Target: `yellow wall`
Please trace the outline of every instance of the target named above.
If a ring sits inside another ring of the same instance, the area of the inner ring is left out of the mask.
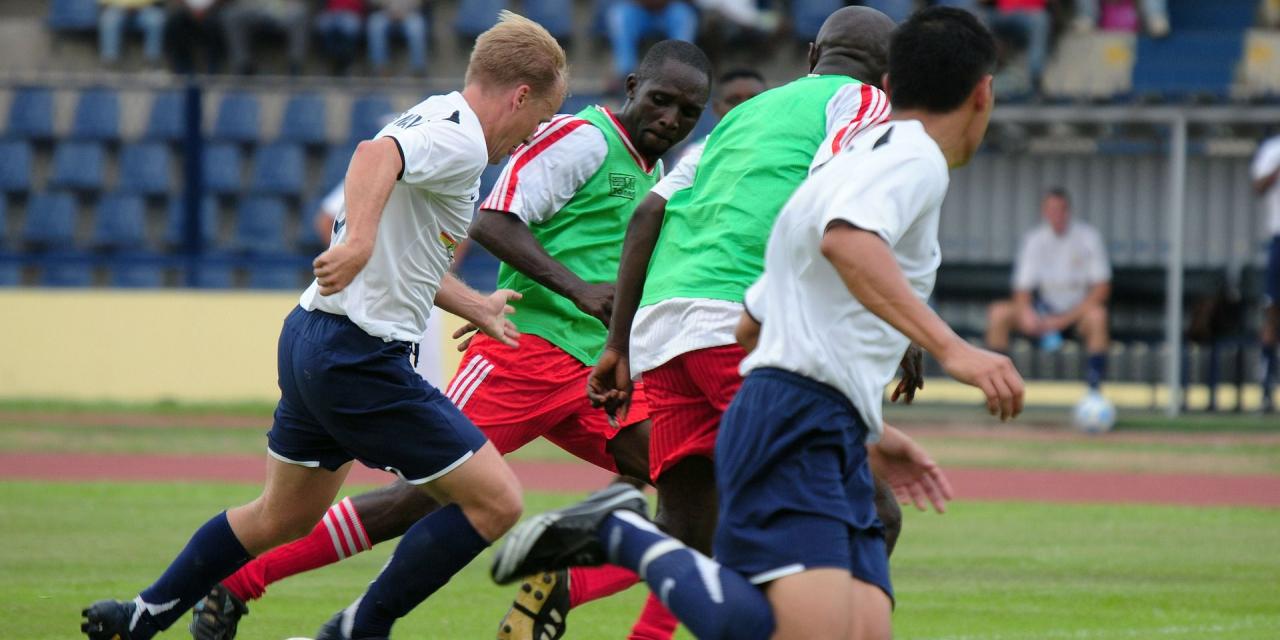
[[[83,290],[9,290],[0,290],[0,397],[130,401],[176,400],[185,402],[274,401],[279,397],[276,385],[276,343],[282,321],[297,301],[298,293]],[[441,344],[446,371],[456,370],[459,353]],[[446,338],[461,322],[450,316],[446,322]]]

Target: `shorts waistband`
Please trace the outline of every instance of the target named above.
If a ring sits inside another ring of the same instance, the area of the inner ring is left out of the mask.
[[[418,343],[409,341],[395,340],[386,340],[369,334],[355,323],[346,315],[332,313],[320,310],[309,310],[297,305],[291,315],[302,315],[303,326],[316,327],[326,326],[336,328],[353,340],[361,344],[367,344],[369,348],[403,347],[414,361],[416,366]],[[304,335],[311,330],[304,329]]]
[[[760,367],[749,372],[747,378],[757,376],[776,380],[805,388],[828,397],[832,401],[840,403],[861,422],[863,422],[859,413],[846,395],[834,387],[825,383],[788,370],[772,367]]]

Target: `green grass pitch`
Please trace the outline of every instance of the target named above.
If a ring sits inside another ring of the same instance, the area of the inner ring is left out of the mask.
[[[1280,621],[1280,511],[1262,509],[1052,505],[1025,503],[958,503],[944,516],[908,513],[904,536],[893,564],[898,600],[894,624],[898,638],[938,640],[1128,638],[1277,638]],[[194,484],[65,484],[0,482],[0,637],[30,640],[77,638],[79,608],[95,598],[129,596],[156,576],[200,523],[219,509],[253,498],[257,488],[246,485]],[[387,543],[358,558],[274,585],[242,625],[241,639],[274,640],[313,633],[321,622],[360,593],[393,546]],[[397,627],[398,638],[490,639],[513,591],[487,581],[487,553]],[[646,593],[639,587],[619,596],[586,606],[570,616],[570,638],[623,638]],[[527,498],[529,513],[574,500],[571,495],[533,494]],[[162,637],[186,638],[185,621]]]

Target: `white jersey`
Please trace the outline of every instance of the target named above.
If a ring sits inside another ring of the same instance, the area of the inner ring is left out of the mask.
[[[868,429],[868,443],[877,441],[882,433],[882,404],[885,387],[890,383],[910,340],[871,312],[852,295],[831,263],[821,253],[821,243],[829,224],[840,220],[878,235],[890,246],[915,295],[923,302],[931,295],[941,258],[938,237],[940,210],[949,182],[947,163],[940,149],[917,120],[887,122],[869,130],[800,187],[779,215],[769,240],[763,277],[747,291],[746,306],[763,321],[758,346],[740,365],[743,374],[762,367],[780,368],[822,382],[840,391],[850,400]]]
[[[650,192],[656,194],[666,200],[670,200],[671,196],[676,192],[692,186],[701,157],[706,144],[706,137],[702,140],[692,143],[685,149],[675,167],[654,186]]]
[[[673,298],[638,309],[631,338],[630,361],[633,378],[682,354],[701,349],[735,344],[734,332],[743,307],[740,303],[706,298]],[[890,108],[888,97],[877,88],[865,84],[851,83],[840,88],[829,100],[825,108],[826,118],[825,139],[820,145],[810,166],[810,174],[845,149],[856,136],[889,118]],[[693,154],[687,152],[672,173],[654,187],[652,191],[669,200],[671,194],[692,184],[706,141]]]
[[[366,266],[342,292],[322,297],[315,282],[300,297],[302,308],[345,315],[369,334],[385,340],[418,341],[424,335],[434,299],[457,245],[465,239],[478,196],[480,176],[487,164],[488,152],[479,120],[460,93],[430,97],[389,123],[375,138],[392,138],[403,156],[403,170],[393,188],[379,223],[373,252]],[[333,243],[346,241],[345,213],[337,220]]]
[[[1255,181],[1260,180],[1280,168],[1280,136],[1275,136],[1265,141],[1259,148],[1254,158],[1251,168],[1251,179]],[[1273,236],[1280,235],[1280,180],[1262,196],[1267,234]]]
[[[1065,234],[1059,237],[1048,224],[1042,224],[1028,233],[1024,239],[1015,266],[1012,286],[1015,291],[1034,292],[1051,313],[1065,313],[1084,301],[1093,285],[1111,281],[1111,271],[1105,247],[1100,235],[1094,227],[1080,220],[1071,220]]]

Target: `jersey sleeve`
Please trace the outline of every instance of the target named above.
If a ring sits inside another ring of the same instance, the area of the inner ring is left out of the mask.
[[[867,84],[854,83],[842,86],[828,102],[826,113],[826,137],[816,152],[810,166],[810,174],[821,167],[847,147],[856,136],[873,127],[889,120],[891,109],[888,97],[883,91]]]
[[[820,237],[832,222],[838,220],[877,234],[891,246],[896,246],[916,219],[941,200],[946,190],[946,175],[939,176],[937,168],[926,157],[905,155],[885,156],[860,164],[859,170],[866,172],[860,186],[832,177],[827,178],[828,184],[835,185],[828,193],[819,229]]]
[[[402,119],[387,125],[374,139],[391,138],[397,143],[403,162],[402,172],[398,179],[404,183],[446,193],[463,193],[474,188],[475,179],[482,170],[486,159],[476,149],[484,147],[466,133],[460,124],[448,118],[424,120]]]
[[[570,116],[558,116],[538,130],[527,144],[518,149],[504,168],[480,208],[514,214],[528,224],[547,221],[566,205],[603,164],[608,150],[604,135],[586,120]]]
[[[1280,137],[1265,141],[1257,152],[1251,165],[1251,180],[1260,180],[1280,168]]]
[[[705,145],[705,141],[691,145],[682,155],[676,166],[651,189],[650,193],[655,194],[668,201],[674,193],[692,186]]]
[[[1015,262],[1012,283],[1012,290],[1030,292],[1038,286],[1038,277],[1035,257],[1037,253],[1036,240],[1039,234],[1034,230],[1024,236]]]

